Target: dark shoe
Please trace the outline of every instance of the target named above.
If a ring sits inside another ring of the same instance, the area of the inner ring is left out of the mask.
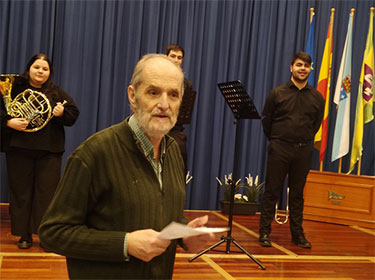
[[[302,233],[301,235],[295,236],[292,237],[292,242],[296,245],[303,248],[308,248],[308,249],[312,247],[311,243],[310,242],[306,240],[305,236]]]
[[[258,243],[262,246],[265,247],[271,247],[271,242],[269,238],[269,235],[266,233],[261,233],[259,237]]]
[[[21,236],[20,240],[17,243],[18,248],[21,249],[30,249],[28,248],[32,247],[33,242],[32,239],[31,235],[24,235],[26,236]]]

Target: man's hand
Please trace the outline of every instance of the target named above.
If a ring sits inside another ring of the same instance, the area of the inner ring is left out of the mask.
[[[27,127],[29,122],[24,118],[12,118],[7,121],[7,125],[8,127],[18,131],[24,131]]]
[[[139,230],[132,232],[128,234],[128,254],[137,258],[143,261],[147,262],[151,261],[154,257],[158,256],[164,252],[170,244],[170,240],[166,240],[158,238],[157,235],[160,233],[150,229],[144,230]]]
[[[203,234],[195,236],[183,238],[183,241],[187,248],[188,252],[195,252],[199,250],[209,241],[213,240],[215,236],[213,233],[206,233],[208,234]],[[201,217],[200,217],[193,220],[188,223],[188,226],[195,228],[204,226],[208,221],[208,216],[206,215]]]

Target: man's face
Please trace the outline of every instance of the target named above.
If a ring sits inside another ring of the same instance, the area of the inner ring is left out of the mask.
[[[176,64],[180,66],[182,64],[183,60],[183,55],[182,51],[171,50],[168,55],[168,57],[170,57],[173,61]]]
[[[158,58],[151,61],[144,67],[142,74],[142,80],[136,91],[133,86],[129,86],[128,91],[129,100],[134,111],[134,116],[136,117],[138,124],[144,133],[150,138],[160,139],[172,129],[176,122],[182,98],[182,75],[178,68],[174,66],[167,60]]]
[[[290,70],[292,74],[292,78],[297,82],[305,82],[308,78],[310,74],[311,69],[311,65],[301,59],[297,58],[294,62],[293,65],[290,66]]]

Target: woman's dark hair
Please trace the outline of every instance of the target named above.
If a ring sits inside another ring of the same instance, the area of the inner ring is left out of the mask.
[[[54,85],[53,80],[53,73],[54,73],[53,69],[52,64],[47,55],[41,53],[37,53],[39,54],[36,54],[31,58],[27,64],[24,72],[21,76],[28,80],[29,80],[29,70],[31,66],[35,61],[39,59],[44,60],[48,63],[50,69],[50,73],[49,77],[42,87],[47,89],[52,87]]]

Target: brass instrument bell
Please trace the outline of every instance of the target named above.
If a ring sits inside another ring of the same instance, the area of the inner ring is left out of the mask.
[[[9,74],[0,75],[0,91],[3,98],[4,104],[8,114],[12,117],[17,118],[25,118],[29,123],[25,131],[26,132],[34,132],[39,130],[46,126],[46,125],[52,117],[52,109],[49,101],[47,97],[43,93],[29,89],[28,89],[18,94],[12,101],[11,96],[11,92],[12,88],[16,75]]]

